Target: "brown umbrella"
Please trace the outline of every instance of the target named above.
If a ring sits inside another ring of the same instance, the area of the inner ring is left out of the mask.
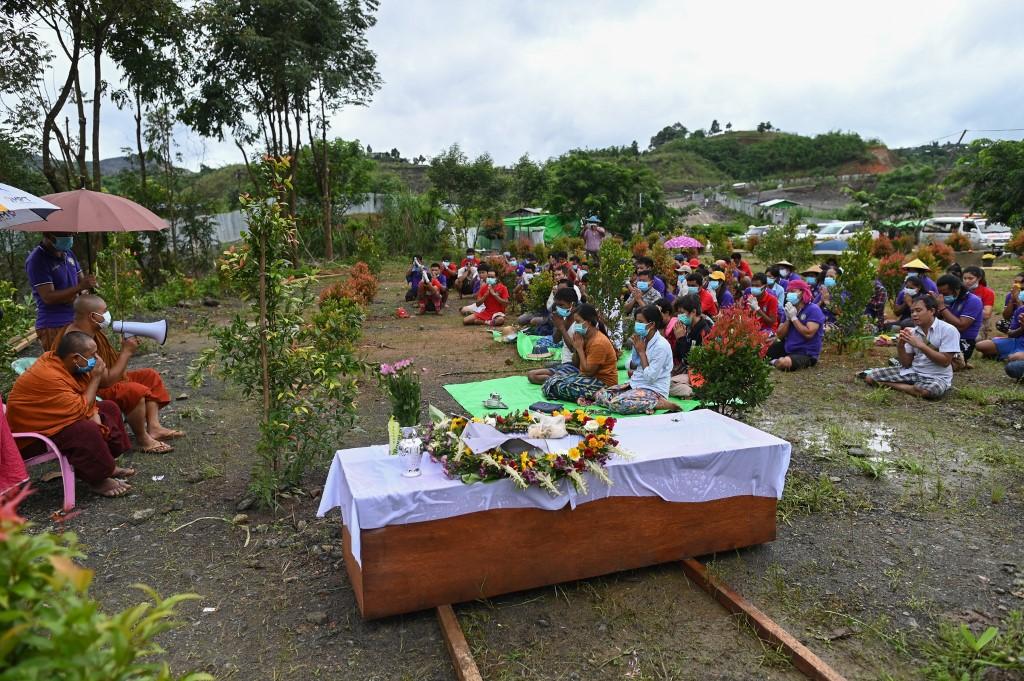
[[[48,195],[42,198],[64,210],[50,215],[46,221],[29,223],[12,227],[16,230],[30,232],[61,232],[72,233],[158,231],[168,228],[168,223],[148,209],[124,197],[83,189]],[[86,238],[88,263],[91,270],[91,242]]]

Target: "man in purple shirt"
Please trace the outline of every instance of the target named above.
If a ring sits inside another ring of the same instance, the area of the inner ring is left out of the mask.
[[[44,352],[50,350],[54,340],[62,329],[74,320],[73,302],[79,293],[94,288],[97,282],[92,274],[84,275],[81,268],[72,251],[73,235],[66,233],[48,233],[43,234],[42,242],[27,256],[25,268],[37,309],[36,320],[36,334]]]
[[[766,356],[777,369],[784,371],[794,371],[815,366],[822,350],[825,321],[825,316],[821,308],[811,302],[812,293],[807,283],[801,280],[795,280],[788,284],[785,298],[784,317],[777,330],[777,340],[768,350]]]
[[[953,325],[960,334],[961,351],[965,361],[970,359],[974,352],[977,339],[983,323],[983,303],[979,297],[969,291],[957,276],[950,274],[945,274],[939,278],[937,284],[938,292],[929,294],[937,303],[936,318]]]
[[[583,239],[586,252],[588,257],[588,261],[592,263],[597,263],[599,259],[599,251],[600,245],[606,234],[606,230],[600,225],[600,219],[596,216],[587,217],[586,223],[581,235]]]

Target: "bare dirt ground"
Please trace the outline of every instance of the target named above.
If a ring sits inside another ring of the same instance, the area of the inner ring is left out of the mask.
[[[711,568],[850,679],[918,678],[925,659],[921,644],[933,636],[940,621],[998,624],[1010,611],[1024,608],[1023,389],[1012,386],[995,363],[974,360],[975,369],[957,375],[955,394],[934,404],[868,389],[852,379],[856,369],[883,364],[891,351],[871,348],[865,355],[826,356],[814,371],[776,377],[772,403],[752,416],[751,422],[794,443],[793,459],[779,515],[779,538],[772,544],[703,559]],[[287,499],[276,513],[242,506],[255,438],[255,412],[234,388],[212,380],[198,391],[185,387],[186,366],[209,341],[193,329],[200,320],[223,324],[233,309],[181,309],[171,318],[171,341],[137,361],[160,369],[177,399],[165,412],[167,422],[190,433],[169,456],[134,454],[127,458],[139,469],[133,495],[117,500],[98,499],[80,487],[79,515],[65,524],[78,535],[96,576],[93,591],[107,609],[122,608],[143,598],[130,585],[144,581],[162,594],[193,591],[202,598],[181,608],[182,627],[162,637],[175,670],[204,669],[223,679],[454,679],[434,615],[428,612],[367,623],[360,619],[342,561],[339,517],[314,518],[330,454],[310,473],[303,494]],[[664,565],[455,607],[485,679],[797,679],[799,674],[684,578],[677,565]],[[372,362],[414,357],[427,369],[424,400],[446,410],[458,409],[440,386],[523,371],[513,349],[491,342],[486,331],[462,328],[456,315],[398,320],[393,315],[403,293],[398,270],[390,268],[364,328],[363,355]],[[383,442],[386,414],[371,379],[363,382],[359,424],[338,448]],[[47,514],[60,505],[60,482],[42,484],[21,510],[44,528]],[[231,522],[239,511],[249,515],[245,524]]]

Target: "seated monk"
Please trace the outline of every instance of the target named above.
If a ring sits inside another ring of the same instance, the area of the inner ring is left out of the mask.
[[[73,467],[77,476],[85,482],[93,492],[106,497],[120,497],[132,488],[122,480],[135,474],[133,469],[115,466],[115,458],[131,447],[118,406],[110,401],[96,402],[96,393],[108,370],[102,358],[98,357],[95,340],[80,332],[66,332],[54,350],[44,353],[25,373],[18,377],[8,397],[7,419],[13,432],[35,432],[50,437]],[[28,458],[42,454],[46,448],[41,441],[23,439],[18,443],[22,456]]]
[[[127,371],[127,363],[139,346],[139,340],[133,337],[123,338],[121,352],[117,353],[102,330],[110,325],[110,316],[105,301],[97,295],[78,296],[74,304],[74,320],[63,332],[79,331],[91,337],[96,341],[99,355],[109,368],[97,394],[104,400],[113,401],[125,415],[125,419],[133,431],[138,448],[145,453],[165,453],[173,451],[173,447],[162,441],[183,436],[183,432],[164,428],[159,422],[159,410],[170,403],[170,397],[158,372],[149,368]]]

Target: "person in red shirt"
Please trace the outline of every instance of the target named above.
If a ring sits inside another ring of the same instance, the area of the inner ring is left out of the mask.
[[[749,277],[754,277],[751,269],[749,263],[742,259],[742,255],[738,252],[731,253],[731,259],[734,267],[738,269],[743,274]]]
[[[483,281],[477,293],[475,306],[466,306],[462,311],[467,314],[463,321],[464,325],[478,325],[501,326],[505,320],[505,314],[509,300],[509,293],[507,287],[498,281],[497,274],[489,265],[481,264],[478,268]]]
[[[980,338],[985,339],[991,336],[991,320],[995,299],[995,291],[988,287],[985,272],[981,267],[975,266],[964,267],[962,279],[964,286],[982,300],[983,308],[983,321]]]
[[[695,293],[700,297],[702,312],[706,315],[713,318],[718,314],[718,307],[714,296],[704,285],[704,277],[695,271],[686,276],[687,284],[689,293]]]
[[[769,335],[774,335],[778,327],[778,299],[769,291],[766,274],[760,272],[752,276],[750,288],[744,294],[741,301],[741,306],[752,311],[760,323],[762,331]]]

